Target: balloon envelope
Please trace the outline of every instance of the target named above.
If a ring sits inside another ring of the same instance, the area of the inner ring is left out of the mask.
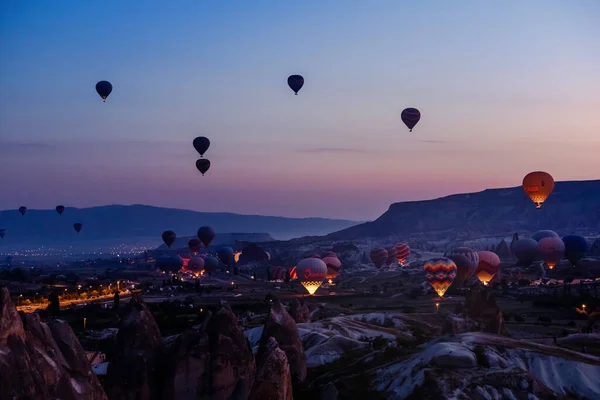
[[[541,239],[545,238],[548,238],[553,237],[558,238],[559,236],[557,233],[551,230],[540,230],[532,234],[531,238],[537,241],[538,243]]]
[[[101,81],[96,84],[96,90],[103,100],[104,101],[105,101],[112,91],[113,88],[111,83],[107,81]]]
[[[196,161],[196,167],[201,173],[203,175],[209,170],[210,166],[211,165],[209,160],[207,159],[201,158]]]
[[[410,254],[410,247],[405,243],[399,243],[395,245],[396,251],[397,252],[396,257],[399,264],[402,265],[406,261]]]
[[[452,284],[452,287],[457,289],[461,287],[468,278],[473,274],[474,270],[472,267],[471,261],[463,254],[454,254],[446,257],[453,261],[457,267],[457,271],[456,276]]]
[[[402,120],[412,133],[412,130],[416,125],[419,122],[421,115],[418,109],[414,108],[407,108],[402,111],[401,116]]]
[[[180,270],[183,266],[183,259],[178,255],[167,255],[165,256],[161,256],[157,258],[155,266],[162,271],[167,272],[176,272]]]
[[[539,252],[547,266],[552,270],[560,260],[564,257],[565,249],[565,245],[561,238],[557,237],[546,237],[541,239],[538,243],[538,248]]]
[[[202,247],[202,242],[198,239],[192,239],[188,241],[188,246],[189,248],[192,253],[197,254],[200,250]]]
[[[209,256],[205,258],[204,263],[205,271],[210,274],[213,274],[217,272],[220,264],[218,259],[214,257],[210,256]]]
[[[199,256],[194,256],[189,260],[187,268],[190,272],[198,273],[203,270],[205,265],[205,259]]]
[[[287,78],[288,85],[295,93],[297,95],[299,90],[303,87],[304,83],[304,78],[300,75],[292,75]]]
[[[22,215],[24,216],[27,210],[28,209],[24,206],[21,206],[18,210],[21,214]]]
[[[197,152],[202,156],[203,156],[210,146],[210,141],[208,138],[201,136],[203,137],[196,137],[193,141],[193,145]]]
[[[379,269],[384,265],[388,258],[387,250],[383,248],[375,248],[371,250],[370,255],[370,259],[377,269]]]
[[[65,209],[66,208],[62,205],[57,205],[55,209],[59,215],[62,215]]]
[[[517,265],[527,267],[537,260],[540,256],[538,249],[538,242],[531,238],[522,238],[515,242],[512,250],[513,254],[517,259]]]
[[[456,264],[450,259],[445,257],[431,259],[425,263],[424,268],[425,276],[427,280],[441,298],[455,279],[457,270]]]
[[[82,228],[82,224],[80,223],[74,223],[73,228],[74,226],[75,231],[78,233],[80,232]]]
[[[386,261],[386,265],[388,265],[388,266],[392,264],[396,261],[397,255],[397,251],[395,246],[390,246],[392,247],[386,248],[387,254],[388,252],[388,257]]]
[[[168,230],[170,231],[164,231],[162,234],[162,239],[167,246],[169,249],[174,242],[176,238],[176,233],[172,231]]]
[[[494,277],[498,271],[500,263],[500,259],[496,253],[489,251],[478,251],[479,261],[477,269],[475,270],[475,274],[482,283],[487,286]]]
[[[321,260],[326,264],[327,268],[327,280],[332,280],[336,278],[340,271],[341,267],[341,261],[336,257],[326,257]]]
[[[467,279],[472,275],[479,264],[479,256],[477,251],[471,248],[465,247],[459,247],[452,250],[443,256],[446,257],[459,254],[465,256],[469,261],[469,266],[468,264],[469,271],[465,279]]]
[[[523,189],[527,196],[536,204],[536,208],[540,209],[545,201],[552,192],[554,188],[554,179],[550,174],[540,171],[536,171],[530,173],[525,176],[522,183]]]
[[[562,238],[565,246],[565,257],[570,261],[573,266],[577,266],[577,265],[585,255],[589,248],[587,240],[583,237],[578,235],[567,235]]]
[[[208,226],[203,226],[198,229],[197,234],[198,237],[205,247],[208,247],[216,235],[215,231],[212,227]]]
[[[327,274],[327,266],[321,259],[315,258],[306,258],[299,262],[296,267],[296,273],[301,283],[310,294],[314,294],[326,278]]]
[[[221,262],[225,265],[228,265],[233,261],[234,257],[234,252],[232,248],[227,246],[221,246],[217,251],[217,256]]]
[[[0,229],[0,238],[4,238],[6,233],[6,229]]]

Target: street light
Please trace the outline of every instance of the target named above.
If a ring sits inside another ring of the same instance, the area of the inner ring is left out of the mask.
[[[436,306],[436,312],[439,312],[439,305],[441,304],[437,303],[435,304]]]

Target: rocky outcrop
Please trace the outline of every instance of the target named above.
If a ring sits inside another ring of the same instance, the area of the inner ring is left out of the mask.
[[[291,375],[294,382],[302,382],[306,377],[306,357],[303,350],[302,342],[299,335],[298,328],[293,318],[287,312],[279,300],[277,298],[271,306],[270,311],[266,319],[260,342],[256,360],[258,365],[262,365],[264,358],[268,356],[269,348],[268,346],[269,338],[273,337],[285,353],[289,362]]]
[[[259,366],[258,364],[256,379],[249,398],[251,400],[293,400],[292,384],[290,373],[290,367],[285,352],[280,349],[276,340],[270,336],[263,348],[264,353]]]
[[[106,400],[107,398],[96,376],[92,371],[85,353],[70,327],[65,321],[53,320],[47,324],[41,321],[38,315],[30,314],[19,316],[6,288],[0,288],[0,400],[27,399],[45,400],[55,399],[74,400],[79,399]]]
[[[305,323],[311,321],[310,311],[308,307],[304,301],[300,302],[298,299],[294,299],[291,303],[290,311],[290,315],[296,323]]]
[[[466,294],[466,312],[469,317],[470,318],[478,320],[482,323],[482,330],[489,333],[502,334],[505,332],[504,320],[502,311],[497,305],[494,297],[487,288],[478,287],[473,289]]]
[[[161,391],[161,360],[163,349],[163,340],[159,329],[150,311],[139,296],[134,296],[128,304],[116,338],[115,352],[110,362],[107,373],[108,398],[123,400],[146,400],[159,399]]]

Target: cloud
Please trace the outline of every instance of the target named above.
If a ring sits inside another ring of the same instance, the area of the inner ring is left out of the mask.
[[[363,149],[353,148],[347,148],[325,147],[320,147],[318,148],[314,148],[300,149],[299,152],[302,153],[313,153],[317,154],[322,153],[328,153],[349,154],[359,154],[370,153],[373,151]]]

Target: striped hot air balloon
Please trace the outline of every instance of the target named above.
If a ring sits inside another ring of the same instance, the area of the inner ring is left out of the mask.
[[[341,261],[336,257],[326,257],[321,260],[326,264],[327,268],[327,279],[330,284],[332,283],[333,279],[335,279],[339,273],[339,272],[341,268]]]
[[[424,267],[425,276],[427,280],[441,298],[450,286],[456,277],[457,267],[455,263],[451,259],[444,257],[429,259],[425,264]]]
[[[565,245],[562,239],[558,237],[546,237],[539,240],[538,245],[538,250],[549,269],[553,269],[560,260],[564,257],[565,251]]]
[[[446,257],[450,259],[456,264],[457,268],[457,275],[455,279],[452,284],[452,287],[457,289],[461,287],[468,278],[472,275],[475,270],[472,267],[472,265],[468,258],[462,254],[453,254]]]
[[[472,248],[464,247],[460,247],[453,249],[447,253],[443,256],[448,257],[454,255],[462,255],[466,257],[469,262],[468,266],[469,270],[466,277],[468,279],[473,273],[479,264],[479,259],[478,252]]]
[[[499,268],[500,260],[497,254],[493,252],[489,251],[481,251],[477,253],[479,257],[479,262],[477,267],[475,271],[475,274],[482,283],[487,286],[491,281],[497,273]]]
[[[402,120],[409,129],[411,133],[414,126],[419,122],[421,115],[418,109],[414,108],[407,108],[402,111],[401,116]]]
[[[388,257],[386,261],[386,265],[390,266],[392,264],[396,261],[397,253],[396,247],[394,246],[390,247],[385,250],[388,252]]]
[[[313,295],[326,279],[327,271],[327,266],[321,259],[315,258],[307,258],[300,261],[297,266],[297,274],[301,283],[310,294]]]
[[[406,261],[410,254],[410,247],[405,243],[399,243],[395,245],[396,251],[397,252],[396,257],[397,260],[399,265],[403,265]]]
[[[370,259],[377,269],[380,269],[386,262],[388,258],[388,253],[386,252],[388,251],[383,248],[375,248],[371,250],[370,255]]]

